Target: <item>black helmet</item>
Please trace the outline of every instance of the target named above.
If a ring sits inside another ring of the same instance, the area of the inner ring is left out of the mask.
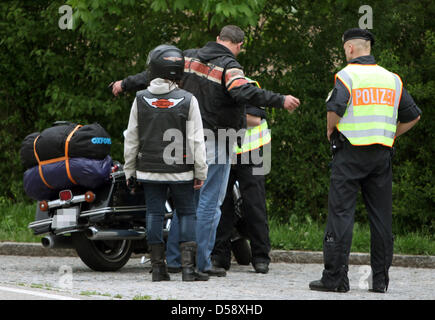
[[[184,62],[185,64],[184,56],[182,51],[176,47],[172,45],[160,45],[150,51],[147,60],[147,64],[148,72],[150,77],[150,81],[156,78],[160,78],[172,80],[181,80],[184,70]]]

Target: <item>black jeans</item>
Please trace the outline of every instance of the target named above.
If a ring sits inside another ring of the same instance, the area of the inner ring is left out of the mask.
[[[388,287],[388,270],[392,263],[393,251],[392,218],[392,172],[391,149],[380,145],[362,146],[353,146],[346,140],[335,154],[332,164],[330,185],[328,201],[328,216],[323,245],[324,267],[322,281],[326,287],[336,288],[342,284],[348,285],[348,263],[351,246],[354,221],[354,216],[358,193],[360,189],[368,214],[371,237],[371,264],[373,276],[373,286]]]
[[[212,254],[212,259],[222,266],[228,269],[230,267],[231,255],[231,236],[234,225],[234,221],[235,217],[233,196],[232,192],[233,186],[236,180],[239,182],[240,190],[243,201],[242,210],[244,233],[246,233],[250,241],[252,260],[253,265],[260,262],[270,263],[270,259],[269,255],[270,249],[269,229],[267,217],[265,198],[265,175],[253,175],[252,172],[254,165],[246,164],[235,164],[231,168],[227,191],[224,202],[221,207],[221,216],[217,231],[215,245]]]

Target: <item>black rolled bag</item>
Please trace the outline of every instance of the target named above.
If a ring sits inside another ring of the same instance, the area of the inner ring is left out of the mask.
[[[68,137],[78,125],[74,123],[66,122],[59,122],[59,124],[44,130],[40,133],[38,132],[32,133],[25,137],[20,150],[21,162],[26,169],[36,166],[38,162],[35,156],[34,149],[35,146],[40,162],[65,156],[65,145]],[[96,122],[92,124],[79,126],[70,139],[68,149],[68,154],[70,158],[79,157],[102,160],[110,153],[111,145],[111,140],[110,136],[102,126]],[[39,137],[34,146],[35,139]]]
[[[112,160],[110,156],[111,139],[108,133],[97,123],[89,125],[82,125],[66,122],[59,122],[52,127],[45,129],[41,133],[37,132],[27,135],[22,143],[20,154],[22,164],[27,169],[24,173],[23,184],[26,195],[35,200],[51,200],[57,197],[60,190],[79,186],[91,189],[95,189],[109,180],[112,166]]]

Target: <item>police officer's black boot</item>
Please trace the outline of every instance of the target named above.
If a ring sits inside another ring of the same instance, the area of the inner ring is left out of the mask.
[[[165,261],[165,245],[164,243],[161,243],[157,244],[150,244],[151,254],[152,276],[152,281],[169,281],[170,279],[169,275],[167,271],[167,267]]]
[[[196,247],[197,247],[196,242],[191,241],[180,243],[181,262],[182,270],[182,281],[207,281],[209,278],[208,274],[203,273],[195,271]]]
[[[371,285],[369,285],[369,292],[385,293],[388,289],[389,281],[389,269],[392,264],[393,258],[394,239],[392,234],[391,225],[391,221],[385,223],[383,229],[387,231],[381,234],[375,231],[382,228],[374,226],[377,220],[374,220],[371,224],[371,241],[370,254],[372,273],[372,278]]]
[[[321,281],[323,280],[317,280],[309,283],[309,288],[312,290],[318,291],[333,292],[345,293],[349,291],[349,285],[348,281],[344,280],[338,287],[333,288],[325,286],[325,284]]]
[[[348,256],[347,252],[340,252],[340,246],[335,242],[330,234],[326,233],[324,244],[324,261],[325,269],[323,270],[322,277],[320,280],[313,281],[309,283],[309,289],[317,291],[337,292],[344,293],[350,291],[348,275]]]
[[[391,265],[392,260],[392,256],[391,254],[391,259],[388,265],[384,266],[383,270],[374,271],[372,267],[372,282],[370,286],[369,284],[369,291],[371,292],[384,293],[388,290],[389,280],[389,275],[388,270],[390,265]]]

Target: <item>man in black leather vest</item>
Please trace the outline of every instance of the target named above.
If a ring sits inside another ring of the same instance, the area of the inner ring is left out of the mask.
[[[168,188],[170,190],[180,224],[172,227],[179,228],[180,237],[178,243],[181,254],[182,276],[183,281],[208,280],[208,275],[196,272],[194,268],[197,245],[195,239],[196,225],[195,190],[200,189],[207,176],[204,136],[200,111],[196,98],[189,92],[178,88],[177,84],[182,77],[184,66],[184,57],[181,50],[173,46],[161,45],[150,52],[148,62],[151,82],[147,89],[137,93],[131,109],[128,126],[125,133],[124,150],[125,165],[124,170],[128,185],[131,177],[135,177],[143,186],[147,208],[146,216],[147,242],[151,252],[152,281],[161,281],[170,280],[165,261],[165,244],[163,238],[163,225]]]

